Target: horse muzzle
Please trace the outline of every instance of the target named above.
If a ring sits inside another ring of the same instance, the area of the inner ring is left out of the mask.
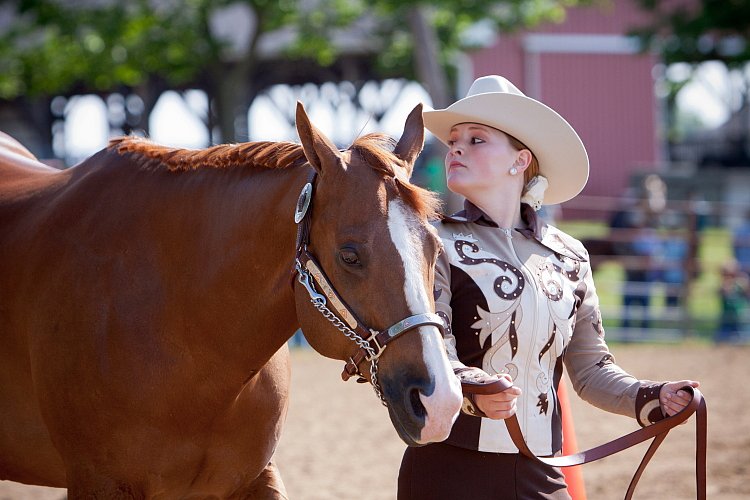
[[[392,422],[400,437],[407,445],[418,446],[445,440],[448,436],[461,408],[462,398],[460,382],[451,369],[444,351],[440,334],[430,327],[422,327],[417,334],[422,338],[424,355],[421,360],[413,359],[394,363],[392,372],[383,367],[380,380],[383,398],[386,402]]]

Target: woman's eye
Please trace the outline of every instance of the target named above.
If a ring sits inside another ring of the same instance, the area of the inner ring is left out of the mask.
[[[480,138],[476,137],[474,137],[471,139],[471,143],[474,144],[479,144],[484,142],[485,141]]]
[[[355,266],[360,264],[360,260],[356,252],[350,249],[343,249],[340,253],[340,257],[342,262],[350,266]]]

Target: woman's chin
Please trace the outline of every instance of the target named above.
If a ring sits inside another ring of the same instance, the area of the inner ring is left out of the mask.
[[[460,175],[455,175],[457,176],[447,178],[446,185],[450,191],[454,193],[462,196],[467,197],[467,194],[471,192],[471,190],[466,182],[462,179]]]

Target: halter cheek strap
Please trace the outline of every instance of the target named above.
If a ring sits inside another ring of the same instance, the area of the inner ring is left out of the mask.
[[[379,358],[389,343],[404,333],[422,326],[435,326],[442,332],[444,328],[443,320],[435,313],[422,313],[405,318],[385,330],[379,331],[365,328],[364,323],[360,320],[356,316],[338,295],[313,256],[305,248],[298,257],[296,271],[299,275],[298,280],[306,289],[314,306],[345,335],[356,343],[359,347],[347,362],[341,375],[344,381],[357,374],[361,381],[366,381],[358,366],[366,360],[372,363]],[[324,292],[319,293],[317,287]],[[326,307],[330,304],[331,308]]]

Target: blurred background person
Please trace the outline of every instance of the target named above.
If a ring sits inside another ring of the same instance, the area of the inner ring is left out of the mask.
[[[748,332],[748,308],[750,301],[750,282],[747,275],[741,271],[737,261],[733,259],[723,264],[720,269],[721,281],[719,292],[721,304],[721,314],[719,327],[716,336],[716,342],[724,342],[740,340],[742,334]]]

